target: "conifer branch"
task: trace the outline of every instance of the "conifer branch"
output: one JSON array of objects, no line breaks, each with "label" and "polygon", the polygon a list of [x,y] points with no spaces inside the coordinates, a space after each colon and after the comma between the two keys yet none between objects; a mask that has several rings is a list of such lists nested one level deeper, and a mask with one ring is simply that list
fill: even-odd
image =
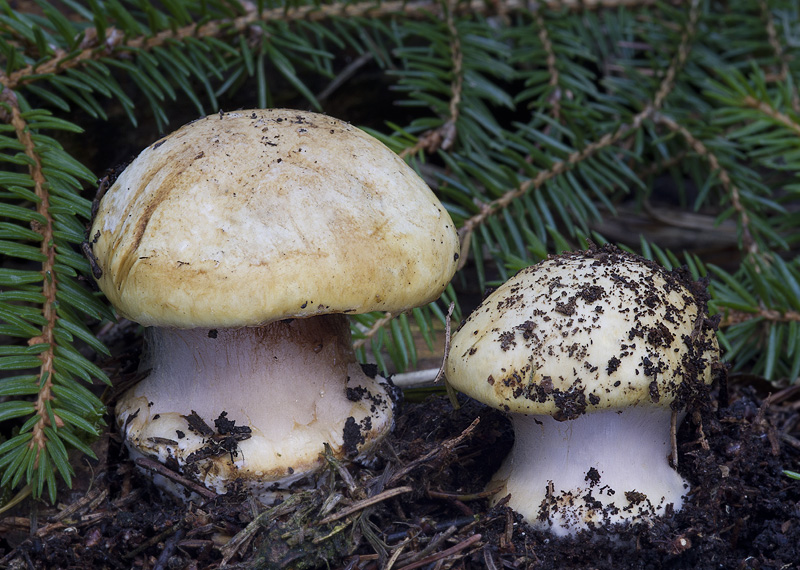
[{"label": "conifer branch", "polygon": [[[402,14],[410,18],[418,18],[429,14],[438,4],[434,1],[407,2],[400,0],[380,2],[342,3],[324,5],[312,4],[300,6],[275,8],[259,11],[253,3],[246,4],[245,12],[239,17],[207,21],[200,25],[192,24],[177,28],[164,30],[150,36],[128,37],[119,29],[112,27],[106,29],[105,37],[99,37],[96,28],[88,28],[79,46],[79,51],[68,53],[62,51],[38,65],[29,65],[6,75],[0,75],[0,81],[7,89],[16,89],[23,85],[37,81],[42,77],[82,66],[88,61],[111,57],[120,57],[127,52],[138,50],[149,51],[158,47],[192,38],[219,37],[245,33],[252,25],[262,22],[322,21],[333,17],[358,18],[380,18],[392,15]],[[503,12],[526,11],[537,13],[544,8],[577,10],[619,7],[637,7],[654,5],[658,0],[599,0],[588,2],[581,0],[548,0],[532,3],[525,0],[505,0],[500,2]],[[496,9],[491,4],[478,0],[457,3],[457,13],[472,13],[485,15]],[[5,31],[14,32],[4,27]]]},{"label": "conifer branch", "polygon": [[105,37],[99,37],[95,27],[85,30],[79,53],[62,53],[36,66],[31,65],[14,72],[3,79],[3,84],[8,88],[14,89],[23,84],[34,81],[40,76],[56,73],[81,66],[88,60],[97,60],[117,54],[138,50],[148,51],[172,42],[180,42],[190,38],[217,37],[245,32],[257,22],[306,20],[317,21],[330,18],[335,15],[357,17],[379,17],[403,11],[404,2],[371,3],[297,6],[292,8],[276,8],[259,11],[254,4],[248,4],[244,15],[234,18],[208,21],[200,25],[192,24],[174,29],[163,30],[153,35],[129,38],[119,29],[112,27],[106,29]]},{"label": "conifer branch", "polygon": [[[642,124],[656,114],[673,88],[678,71],[684,64],[689,54],[699,12],[699,0],[692,0],[691,11],[676,55],[673,59],[651,103],[633,117],[629,123],[620,125],[615,132],[605,134],[597,141],[586,146],[583,150],[572,153],[564,160],[555,162],[551,168],[540,171],[535,177],[525,181],[517,187],[510,190],[497,199],[479,205],[480,212],[465,220],[459,231],[462,252],[469,251],[472,233],[492,216],[511,205],[514,201],[522,197],[530,191],[538,189],[547,181],[565,173],[575,165],[593,156],[600,151],[613,145],[640,129]],[[461,258],[459,269],[467,262],[465,253]]]},{"label": "conifer branch", "polygon": [[453,67],[452,71],[453,79],[451,86],[451,98],[449,108],[449,117],[444,129],[444,137],[440,147],[444,150],[448,150],[451,148],[456,136],[456,126],[459,114],[459,106],[461,99],[463,80],[463,57],[459,35],[454,19],[454,12],[457,2],[456,0],[449,0],[447,12],[447,25],[450,36],[451,56]]},{"label": "conifer branch", "polygon": [[759,254],[759,248],[751,233],[750,224],[750,217],[741,199],[741,191],[732,181],[731,177],[727,170],[723,168],[717,156],[707,148],[705,144],[694,136],[687,128],[679,124],[674,120],[662,114],[655,114],[652,118],[657,123],[665,126],[671,131],[681,135],[696,153],[707,160],[712,171],[716,172],[723,187],[730,198],[732,206],[739,217],[742,234],[743,248],[750,254]]},{"label": "conifer branch", "polygon": [[691,43],[695,34],[697,21],[699,14],[699,0],[692,0],[688,21],[682,35],[678,50],[667,72],[653,101],[652,105],[655,111],[661,110],[664,101],[674,87],[675,81],[677,74],[683,67],[691,50]]},{"label": "conifer branch", "polygon": [[415,144],[405,149],[399,153],[402,158],[413,156],[422,150],[430,154],[435,153],[438,149],[449,150],[455,141],[457,134],[457,124],[461,99],[463,82],[463,58],[459,36],[454,19],[454,13],[457,4],[456,0],[449,0],[445,8],[447,25],[450,36],[450,50],[452,65],[451,97],[449,104],[449,118],[438,128],[427,131],[421,135]]},{"label": "conifer branch", "polygon": [[[472,233],[481,225],[498,212],[510,206],[513,202],[532,190],[539,189],[545,182],[563,174],[577,164],[594,155],[598,152],[615,144],[640,128],[643,122],[653,115],[653,108],[649,106],[635,116],[630,123],[620,125],[615,132],[606,134],[597,141],[588,145],[583,150],[569,154],[566,160],[558,161],[549,169],[540,171],[535,177],[525,181],[517,187],[508,191],[502,196],[492,201],[478,205],[480,209],[479,213],[464,221],[459,231],[462,252],[469,251]],[[463,267],[467,256],[463,253],[459,268]]]},{"label": "conifer branch", "polygon": [[[759,7],[765,22],[766,31],[770,45],[774,51],[776,57],[780,63],[780,73],[777,79],[781,81],[785,81],[791,77],[791,72],[789,66],[789,59],[780,41],[776,30],[773,16],[769,6],[767,0],[759,0]],[[791,102],[793,110],[797,113],[800,113],[800,94],[797,85],[792,85],[792,98]]]},{"label": "conifer branch", "polygon": [[748,107],[756,109],[772,119],[782,124],[796,133],[800,136],[800,124],[794,119],[785,114],[782,113],[766,102],[757,99],[751,96],[746,96],[743,100],[743,104]]},{"label": "conifer branch", "polygon": [[725,308],[723,312],[723,317],[720,323],[720,328],[726,328],[738,324],[756,319],[767,321],[773,324],[778,323],[783,323],[800,322],[800,312],[791,310],[783,312],[770,309],[762,308],[756,312],[748,312],[729,308]]},{"label": "conifer branch", "polygon": [[[55,330],[58,317],[56,311],[56,294],[58,289],[55,269],[56,259],[53,230],[54,221],[50,213],[50,204],[46,178],[43,172],[42,161],[25,120],[22,115],[15,93],[6,89],[2,94],[2,99],[9,109],[3,118],[13,127],[17,138],[24,148],[24,153],[30,160],[29,173],[34,183],[34,190],[38,200],[36,211],[46,222],[31,221],[32,229],[42,236],[41,251],[45,258],[41,268],[43,303],[42,311],[45,321],[41,335],[28,339],[29,346],[46,344],[47,348],[38,355],[41,362],[39,374],[39,389],[34,409],[39,418],[34,428],[29,448],[35,450],[36,458],[33,465],[38,466],[39,455],[45,450],[47,439],[44,428],[52,426],[48,406],[53,399],[51,392],[55,370],[54,364]],[[62,427],[63,423],[57,415],[52,414],[57,427]]]},{"label": "conifer branch", "polygon": [[535,15],[536,24],[539,29],[539,34],[538,36],[547,55],[546,60],[547,67],[550,77],[549,84],[553,90],[549,98],[551,105],[551,112],[554,119],[558,121],[560,117],[560,106],[561,92],[559,88],[559,73],[557,67],[557,62],[556,55],[547,30],[544,19],[541,13],[537,11]]}]

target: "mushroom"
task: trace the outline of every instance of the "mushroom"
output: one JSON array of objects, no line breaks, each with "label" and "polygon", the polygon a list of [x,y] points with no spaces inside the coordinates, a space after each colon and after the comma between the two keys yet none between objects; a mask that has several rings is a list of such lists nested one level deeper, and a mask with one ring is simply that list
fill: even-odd
[{"label": "mushroom", "polygon": [[706,290],[683,270],[668,271],[654,263],[610,246],[585,252],[565,253],[524,269],[488,295],[453,336],[446,366],[447,379],[455,388],[480,401],[509,413],[516,437],[511,451],[490,483],[495,502],[510,494],[509,505],[535,527],[562,536],[597,525],[648,520],[681,507],[688,485],[670,464],[672,415],[679,422],[688,403],[711,382],[719,360],[715,320],[706,318]]},{"label": "mushroom", "polygon": [[[459,243],[451,218],[429,188],[406,163],[376,139],[340,120],[314,113],[275,109],[221,113],[194,121],[146,148],[116,179],[101,200],[90,233],[92,253],[100,272],[98,284],[120,315],[147,327],[140,371],[147,376],[118,400],[115,417],[131,455],[152,457],[219,494],[237,480],[264,501],[321,466],[326,443],[335,458],[363,458],[393,425],[393,409],[388,382],[356,363],[347,315],[375,311],[399,312],[436,300],[454,274]],[[156,483],[176,492],[182,489],[157,476]]]}]

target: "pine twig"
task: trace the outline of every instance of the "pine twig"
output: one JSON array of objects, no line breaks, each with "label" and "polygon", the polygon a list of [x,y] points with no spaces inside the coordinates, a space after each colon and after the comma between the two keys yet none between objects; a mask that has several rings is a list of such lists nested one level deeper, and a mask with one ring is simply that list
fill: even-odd
[{"label": "pine twig", "polygon": [[396,316],[392,313],[386,312],[383,317],[375,321],[371,327],[365,332],[363,338],[356,339],[353,343],[353,348],[356,350],[366,344],[366,342],[370,340],[385,326]]},{"label": "pine twig", "polygon": [[447,122],[444,126],[443,139],[441,145],[442,150],[449,150],[454,142],[457,133],[457,129],[456,125],[458,120],[463,84],[463,55],[461,49],[461,43],[458,30],[456,26],[453,13],[457,4],[457,0],[450,0],[448,4],[447,17],[447,24],[450,35],[450,39],[451,57],[453,65],[452,73],[453,79],[451,86],[451,98],[449,106],[449,118]]},{"label": "pine twig", "polygon": [[54,398],[52,392],[54,372],[55,341],[55,330],[58,317],[56,307],[57,282],[55,270],[56,260],[53,227],[53,219],[50,213],[49,194],[41,160],[26,121],[23,117],[15,93],[6,88],[2,93],[2,102],[8,106],[9,110],[4,118],[14,129],[17,138],[24,148],[25,155],[30,159],[29,174],[34,183],[34,191],[38,199],[36,211],[46,222],[32,221],[31,228],[41,235],[41,252],[46,259],[42,263],[42,294],[44,298],[42,313],[45,320],[41,335],[29,339],[28,345],[46,344],[47,348],[37,355],[41,362],[39,377],[39,389],[35,405],[36,414],[40,417],[33,428],[29,449],[35,449],[34,470],[38,467],[41,454],[46,448],[47,440],[45,429],[55,423],[54,427],[59,428],[64,426],[63,420],[54,414],[49,411],[49,404]]},{"label": "pine twig", "polygon": [[368,498],[357,502],[347,507],[320,520],[317,524],[321,525],[328,524],[383,501],[396,496],[415,490],[409,486],[402,486],[396,488],[390,489]]},{"label": "pine twig", "polygon": [[456,447],[473,433],[480,421],[480,417],[476,417],[470,425],[457,436],[447,440],[425,455],[414,460],[406,465],[401,469],[393,474],[388,483],[390,485],[398,481],[414,469],[421,465],[426,463],[438,455],[450,453]]},{"label": "pine twig", "polygon": [[[780,63],[780,74],[777,80],[786,81],[791,75],[791,71],[789,67],[789,58],[779,40],[771,10],[766,0],[759,0],[759,5],[765,24],[768,40],[775,53],[776,56]],[[793,109],[796,113],[800,113],[800,93],[796,84],[792,86],[792,98],[791,102]]]},{"label": "pine twig", "polygon": [[652,105],[656,111],[661,109],[664,101],[674,87],[675,80],[680,69],[682,69],[686,61],[691,50],[691,42],[694,37],[699,16],[699,0],[692,0],[687,24],[683,32],[677,52],[671,63],[654,99]]},{"label": "pine twig", "polygon": [[414,155],[423,150],[430,154],[434,153],[439,149],[446,150],[450,149],[455,141],[457,133],[457,124],[463,86],[463,57],[459,35],[454,18],[454,13],[456,6],[455,0],[449,0],[446,10],[446,18],[448,30],[450,37],[450,48],[453,78],[450,89],[451,95],[448,112],[450,117],[438,128],[427,131],[420,136],[415,144],[404,149],[399,155],[403,158]]},{"label": "pine twig", "polygon": [[281,7],[259,11],[254,3],[249,3],[243,15],[235,18],[208,21],[199,26],[193,23],[182,27],[165,30],[149,36],[129,37],[120,30],[113,27],[107,27],[105,37],[98,37],[95,27],[85,30],[79,53],[62,53],[40,64],[27,66],[1,78],[4,86],[11,89],[37,80],[39,76],[60,72],[85,65],[89,61],[101,59],[117,54],[121,55],[139,50],[150,51],[155,48],[192,38],[215,37],[245,33],[252,26],[260,22],[277,21],[289,22],[298,20],[317,21],[328,19],[336,15],[352,17],[376,17],[406,11],[405,2],[391,1],[377,5],[373,3],[317,5],[313,4],[288,8]]},{"label": "pine twig", "polygon": [[778,311],[769,309],[762,308],[756,312],[748,312],[732,309],[725,309],[723,317],[720,323],[720,328],[726,328],[737,324],[755,319],[759,319],[775,323],[783,323],[800,322],[800,312],[790,310],[782,313]]},{"label": "pine twig", "polygon": [[756,109],[776,121],[800,135],[800,124],[787,115],[780,112],[770,105],[751,96],[746,96],[743,100],[743,104],[748,107]]},{"label": "pine twig", "polygon": [[751,254],[759,253],[759,248],[750,231],[750,219],[746,209],[742,203],[740,191],[738,187],[734,185],[729,173],[722,166],[717,156],[712,152],[684,126],[679,124],[673,119],[659,113],[652,117],[655,123],[666,126],[671,131],[679,133],[686,141],[689,146],[699,155],[707,160],[712,171],[716,172],[724,189],[730,197],[732,206],[738,215],[742,229],[743,243],[746,251]]},{"label": "pine twig", "polygon": [[402,567],[400,570],[411,570],[422,567],[437,561],[448,557],[458,553],[481,540],[482,536],[481,534],[475,534],[461,542],[445,550],[427,557],[418,561]]},{"label": "pine twig", "polygon": [[[110,57],[125,57],[138,50],[150,51],[155,48],[183,41],[189,38],[220,37],[245,33],[252,26],[261,22],[325,21],[334,17],[353,18],[378,18],[401,14],[411,18],[421,17],[431,12],[439,3],[432,1],[406,2],[402,0],[392,0],[379,3],[372,2],[320,4],[316,3],[300,6],[272,8],[259,11],[254,3],[246,3],[247,8],[241,16],[207,21],[200,25],[194,23],[161,31],[149,36],[131,37],[115,27],[106,28],[104,37],[99,37],[96,28],[87,28],[77,50],[70,52],[58,51],[55,56],[41,63],[29,65],[6,75],[0,72],[0,83],[7,89],[15,89],[23,85],[37,81],[43,76],[62,73],[67,70],[83,67],[88,62]],[[502,12],[538,11],[544,8],[578,10],[620,7],[650,6],[656,4],[658,0],[600,0],[586,4],[583,0],[546,0],[532,6],[525,0],[504,0]],[[487,15],[497,11],[492,4],[481,0],[457,3],[458,13]]]},{"label": "pine twig", "polygon": [[213,500],[218,496],[215,492],[192,481],[171,470],[165,466],[158,462],[144,457],[139,457],[134,461],[137,465],[170,479],[203,497],[208,500]]},{"label": "pine twig", "polygon": [[550,78],[548,83],[553,89],[549,99],[552,106],[552,116],[557,122],[560,117],[560,108],[561,92],[559,86],[559,73],[557,67],[557,60],[545,23],[544,19],[540,11],[537,11],[535,15],[536,24],[539,28],[539,39],[547,55],[546,63]]},{"label": "pine twig", "polygon": [[[647,106],[644,110],[634,116],[632,121],[621,125],[612,133],[606,133],[597,141],[588,145],[583,149],[570,154],[565,160],[555,162],[550,169],[540,171],[534,178],[527,179],[518,186],[508,191],[497,199],[479,205],[480,211],[472,217],[465,220],[459,231],[462,252],[469,251],[471,235],[476,229],[499,211],[504,209],[530,191],[541,187],[546,182],[565,173],[575,165],[587,159],[600,151],[613,145],[630,134],[638,130],[646,119],[650,118],[654,111],[653,106]],[[466,262],[467,255],[463,253],[461,257],[463,261],[459,268]]]},{"label": "pine twig", "polygon": [[[699,0],[692,0],[689,19],[676,55],[673,59],[651,103],[633,117],[630,123],[620,125],[613,133],[607,133],[594,143],[589,144],[581,150],[570,154],[565,160],[555,162],[550,169],[541,171],[533,178],[528,179],[515,188],[508,191],[497,199],[479,205],[479,212],[465,221],[459,231],[462,252],[468,252],[472,233],[490,217],[499,211],[504,209],[530,191],[539,188],[547,181],[563,174],[579,163],[587,159],[602,150],[611,146],[640,129],[645,120],[651,119],[660,109],[664,101],[674,87],[674,83],[678,71],[686,62],[694,35],[699,12]],[[459,269],[463,267],[466,262],[467,255],[463,254]]]}]

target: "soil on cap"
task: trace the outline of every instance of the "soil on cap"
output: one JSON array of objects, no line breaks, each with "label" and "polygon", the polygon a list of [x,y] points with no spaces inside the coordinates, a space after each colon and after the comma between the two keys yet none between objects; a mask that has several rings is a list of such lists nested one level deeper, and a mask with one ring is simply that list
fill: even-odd
[{"label": "soil on cap", "polygon": [[[511,310],[515,316],[520,303],[525,303],[521,288],[528,286],[538,291],[549,290],[545,303],[565,319],[552,319],[538,307],[523,308],[524,321],[515,323],[509,318],[490,332],[502,351],[520,350],[535,356],[531,362],[496,372],[486,378],[498,400],[513,400],[522,407],[527,399],[534,404],[552,401],[556,409],[552,416],[559,420],[575,419],[592,407],[603,404],[602,392],[611,389],[596,386],[597,371],[602,368],[609,374],[616,372],[625,359],[633,358],[637,344],[647,345],[647,355],[635,364],[635,372],[650,380],[646,392],[652,403],[665,402],[677,410],[684,409],[705,392],[703,381],[707,377],[710,358],[719,351],[713,341],[720,317],[707,317],[708,292],[706,280],[695,281],[687,268],[666,269],[650,260],[608,244],[585,251],[568,252],[550,256],[545,262],[520,270],[526,274],[522,280],[508,282],[502,289],[503,294],[485,301],[462,324],[460,328],[475,328],[473,317],[491,310],[503,314]],[[572,341],[577,333],[602,334],[600,320],[604,312],[620,312],[629,322],[618,352],[607,356],[605,361],[591,355],[591,343]],[[537,385],[548,381],[547,373],[542,370],[539,384],[532,379],[533,370],[555,352],[561,351],[575,363],[574,374],[552,379],[551,386]],[[685,321],[684,312],[695,306],[697,315],[691,333],[677,338],[669,325]],[[559,267],[573,268],[577,265],[593,268],[579,283],[563,279]],[[680,364],[671,364],[663,357],[664,351],[680,349]],[[615,289],[631,290],[634,301],[619,301]],[[711,375],[714,379],[723,372],[722,365],[711,361]],[[584,304],[594,308],[590,317],[577,308]],[[564,342],[556,348],[550,343],[554,334]],[[605,285],[598,285],[592,275],[603,275]],[[473,347],[463,357],[474,354],[481,348]],[[674,302],[674,292],[680,296],[680,301]],[[506,402],[506,409],[515,407]]]}]

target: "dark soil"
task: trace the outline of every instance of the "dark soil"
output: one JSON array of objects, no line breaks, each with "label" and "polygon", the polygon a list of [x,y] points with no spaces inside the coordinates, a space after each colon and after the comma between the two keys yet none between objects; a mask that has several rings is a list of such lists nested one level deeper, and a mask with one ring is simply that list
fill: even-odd
[{"label": "dark soil", "polygon": [[501,505],[490,509],[483,488],[511,446],[513,435],[503,414],[466,399],[456,411],[445,396],[435,394],[403,405],[396,431],[381,448],[377,466],[340,465],[333,461],[317,478],[317,490],[302,491],[267,511],[234,492],[200,504],[183,505],[158,494],[126,457],[113,432],[95,445],[99,461],[76,463],[75,489],[61,493],[62,503],[53,508],[40,502],[26,502],[0,520],[0,567],[27,569],[50,568],[217,568],[345,568],[350,569],[411,568],[615,568],[772,569],[797,568],[800,557],[800,482],[785,475],[782,470],[800,470],[800,391],[795,387],[776,393],[767,404],[752,382],[731,386],[728,406],[720,407],[717,400],[706,410],[689,416],[679,431],[679,471],[694,486],[685,508],[648,526],[602,529],[559,540],[530,528],[512,511]]}]

